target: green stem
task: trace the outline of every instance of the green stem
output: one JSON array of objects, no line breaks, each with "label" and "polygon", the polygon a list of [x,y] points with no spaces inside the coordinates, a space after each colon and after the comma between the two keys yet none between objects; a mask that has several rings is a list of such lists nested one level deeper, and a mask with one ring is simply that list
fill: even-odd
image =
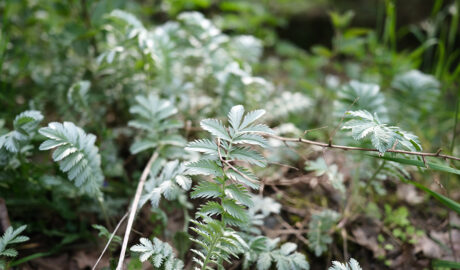
[{"label": "green stem", "polygon": [[[87,0],[82,0],[80,1],[81,7],[81,9],[83,20],[88,31],[91,31],[92,29],[92,25],[90,16],[88,11],[88,7]],[[99,55],[99,50],[97,44],[97,42],[94,35],[93,34],[90,38],[90,43],[94,50],[94,53],[96,56]]]},{"label": "green stem", "polygon": [[186,232],[188,231],[189,227],[190,219],[190,215],[187,208],[185,206],[184,208],[184,224],[183,231]]},{"label": "green stem", "polygon": [[385,45],[389,46],[393,52],[396,50],[396,16],[395,5],[394,0],[387,0],[385,1],[386,9],[386,15],[384,33],[384,41]]},{"label": "green stem", "polygon": [[24,263],[31,260],[35,259],[52,255],[60,251],[62,247],[64,244],[61,242],[60,244],[56,245],[50,250],[45,252],[41,252],[35,253],[17,260],[13,261],[8,264],[7,263],[7,270],[10,265],[10,267],[14,267]]},{"label": "green stem", "polygon": [[453,136],[450,147],[450,152],[452,153],[454,149],[455,145],[456,135],[457,134],[456,130],[458,121],[459,107],[459,94],[457,90],[456,101],[456,105],[454,118],[453,135]]},{"label": "green stem", "polygon": [[447,54],[450,54],[455,43],[455,41],[457,34],[456,35],[457,31],[459,22],[460,2],[460,0],[456,0],[454,4],[453,4],[456,9],[456,11],[452,18],[449,30],[448,38],[447,43]]},{"label": "green stem", "polygon": [[36,253],[33,254],[15,261],[11,262],[11,264],[7,265],[7,268],[5,269],[9,269],[9,266],[13,267],[24,263],[28,261],[42,257],[45,257],[53,254],[57,252],[57,250],[52,250],[52,251]]},{"label": "green stem", "polygon": [[[9,41],[9,36],[7,30],[8,30],[9,22],[8,16],[9,6],[10,1],[6,0],[4,8],[3,21],[3,26],[1,30],[0,28],[0,74],[2,74],[4,59],[5,61],[6,55],[7,45]],[[0,93],[1,92],[2,93],[6,92],[6,79],[5,82],[1,83]]]},{"label": "green stem", "polygon": [[[458,121],[459,103],[459,95],[457,90],[456,99],[456,105],[454,118],[453,135],[450,147],[450,152],[453,153],[455,145],[456,137],[457,132],[456,131]],[[448,212],[448,218],[449,220],[448,225],[448,229],[449,243],[452,250],[453,256],[456,262],[458,260],[457,255],[457,253],[454,244],[452,232],[452,227],[451,218],[452,212],[450,209]],[[447,197],[450,197],[449,186],[452,178],[452,174],[449,174],[449,176],[448,180],[444,184]]]},{"label": "green stem", "polygon": [[207,267],[208,262],[210,259],[210,254],[212,254],[212,252],[216,245],[218,241],[218,239],[221,237],[215,237],[212,242],[209,251],[206,255],[204,262],[203,260],[203,265],[201,269],[202,270],[206,270],[206,265]]},{"label": "green stem", "polygon": [[113,227],[111,222],[110,221],[109,217],[107,213],[107,208],[106,208],[104,203],[101,197],[99,197],[98,200],[98,202],[100,206],[104,219],[105,223],[106,223],[106,227],[110,230],[112,230]]},{"label": "green stem", "polygon": [[372,182],[373,182],[378,174],[383,168],[386,162],[386,160],[383,160],[383,162],[381,164],[373,174],[368,180],[368,181],[365,187],[365,190],[367,190]]}]

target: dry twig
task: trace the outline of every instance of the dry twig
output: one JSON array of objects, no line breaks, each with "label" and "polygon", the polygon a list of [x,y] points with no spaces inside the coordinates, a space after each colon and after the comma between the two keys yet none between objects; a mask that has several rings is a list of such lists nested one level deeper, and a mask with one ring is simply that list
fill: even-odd
[{"label": "dry twig", "polygon": [[220,161],[226,165],[231,169],[240,175],[247,180],[253,183],[259,183],[253,179],[249,178],[248,176],[241,172],[235,167],[230,163],[230,161],[223,158],[220,151],[220,138],[217,138],[217,140],[218,148],[217,148]]},{"label": "dry twig", "polygon": [[119,259],[118,264],[116,270],[122,270],[123,263],[125,256],[127,245],[128,245],[129,237],[137,210],[140,198],[142,193],[143,187],[150,171],[151,167],[156,159],[158,158],[159,153],[157,150],[151,157],[148,162],[143,171],[137,187],[135,195],[130,211],[130,213],[124,237]]},{"label": "dry twig", "polygon": [[95,264],[92,269],[93,270],[97,269],[96,268],[96,267],[102,258],[109,246],[111,242],[117,231],[123,222],[128,216],[128,212],[129,213],[128,211],[120,220],[119,222],[112,233],[105,246],[101,254],[97,260]]},{"label": "dry twig", "polygon": [[11,225],[6,204],[4,199],[2,198],[0,198],[0,221],[2,232],[5,232],[7,228]]},{"label": "dry twig", "polygon": [[[328,148],[345,150],[356,151],[379,152],[379,150],[372,148],[356,147],[350,146],[336,145],[323,142],[314,141],[301,138],[290,138],[269,134],[262,134],[285,142],[295,142],[318,146]],[[428,152],[415,152],[403,150],[388,149],[387,152],[419,156],[424,157],[434,157],[453,160],[460,161],[460,157],[450,156],[451,155],[440,154],[439,151],[434,153]]]}]

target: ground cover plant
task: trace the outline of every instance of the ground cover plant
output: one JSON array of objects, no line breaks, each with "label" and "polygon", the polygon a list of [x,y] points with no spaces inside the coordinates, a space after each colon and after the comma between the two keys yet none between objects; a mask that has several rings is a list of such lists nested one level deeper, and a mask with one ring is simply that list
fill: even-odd
[{"label": "ground cover plant", "polygon": [[[69,1],[68,5],[57,1],[6,1],[0,2],[0,105],[0,269],[331,269],[460,269],[459,114],[460,53],[458,29],[460,1],[433,1],[432,8],[418,23],[398,24],[398,12],[405,9],[401,2],[390,0],[377,2],[374,27],[358,27],[353,23],[363,15],[350,10],[334,8],[335,1],[197,1]],[[298,39],[287,40],[299,15],[311,16],[321,9],[331,30],[330,42],[300,48]]]}]

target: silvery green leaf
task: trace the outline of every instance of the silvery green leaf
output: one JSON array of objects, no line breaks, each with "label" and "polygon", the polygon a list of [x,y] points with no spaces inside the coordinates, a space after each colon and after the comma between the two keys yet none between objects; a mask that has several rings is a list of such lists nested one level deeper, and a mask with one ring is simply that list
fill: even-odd
[{"label": "silvery green leaf", "polygon": [[359,264],[355,259],[351,258],[349,262],[347,263],[341,263],[337,261],[333,261],[332,264],[332,266],[328,269],[331,270],[362,270],[362,269]]},{"label": "silvery green leaf", "polygon": [[236,131],[238,131],[245,111],[243,106],[242,105],[239,105],[232,107],[228,115],[229,122],[232,128]]},{"label": "silvery green leaf", "polygon": [[101,167],[101,158],[98,152],[98,147],[95,146],[96,137],[92,134],[86,134],[83,129],[70,122],[59,123],[57,122],[48,123],[48,127],[39,128],[39,133],[48,138],[40,146],[39,150],[49,150],[54,149],[53,156],[53,160],[59,164],[60,170],[67,173],[69,180],[73,181],[77,187],[81,187],[87,194],[100,196],[101,192],[100,190],[104,177]]},{"label": "silvery green leaf", "polygon": [[280,248],[281,255],[282,254],[287,256],[288,255],[297,249],[297,245],[293,243],[290,242],[283,244]]},{"label": "silvery green leaf", "polygon": [[372,145],[381,153],[385,153],[388,149],[392,148],[396,140],[396,135],[394,127],[389,127],[385,124],[381,123],[376,114],[374,116],[367,111],[360,110],[362,111],[350,111],[346,113],[351,116],[353,119],[345,123],[342,129],[351,129],[353,138],[356,140],[360,140],[364,138],[369,135],[371,138]]},{"label": "silvery green leaf", "polygon": [[388,119],[388,112],[385,105],[385,99],[384,94],[380,92],[380,88],[377,84],[369,83],[365,83],[353,80],[341,87],[338,93],[338,100],[334,104],[336,109],[335,112],[336,117],[340,118],[344,115],[346,111],[352,108],[355,110],[365,110],[374,113],[376,113],[384,119]]},{"label": "silvery green leaf", "polygon": [[199,139],[189,143],[185,149],[191,151],[196,151],[211,155],[218,155],[217,147],[216,143],[207,139]]},{"label": "silvery green leaf", "polygon": [[38,127],[40,123],[43,119],[43,115],[38,111],[33,110],[29,110],[23,112],[16,116],[13,122],[13,126],[14,130],[0,136],[0,149],[4,148],[7,151],[14,154],[22,151],[26,151],[26,147],[35,134]]},{"label": "silvery green leaf", "polygon": [[328,209],[316,214],[313,214],[309,223],[308,238],[311,250],[313,251],[318,258],[321,254],[327,250],[327,245],[331,243],[332,239],[329,234],[330,229],[333,227],[340,217],[340,214],[334,211]]},{"label": "silvery green leaf", "polygon": [[137,28],[143,28],[143,26],[141,22],[132,14],[123,10],[115,9],[110,14],[110,16],[118,19],[122,20],[127,23],[127,24]]},{"label": "silvery green leaf", "polygon": [[251,208],[254,204],[250,195],[248,191],[244,186],[236,184],[232,184],[227,186],[225,190],[225,194],[229,197],[236,200],[238,202]]},{"label": "silvery green leaf", "polygon": [[[313,104],[313,100],[303,94],[299,92],[291,92],[283,91],[280,95],[273,98],[267,103],[266,108],[270,108],[269,112],[267,116],[270,120],[280,121],[285,119],[291,114],[301,113]],[[286,105],[289,104],[289,106]]]},{"label": "silvery green leaf", "polygon": [[314,161],[307,161],[305,162],[306,166],[305,165],[305,170],[310,171],[314,171],[316,176],[321,176],[328,172],[328,167],[324,159],[325,158],[320,157]]},{"label": "silvery green leaf", "polygon": [[[140,253],[139,260],[142,262],[150,260],[156,268],[160,268],[163,264],[165,268],[174,266],[173,269],[183,269],[183,263],[179,260],[176,257],[172,250],[171,246],[167,243],[163,242],[157,238],[153,238],[153,242],[146,238],[140,238],[140,244],[137,244],[131,247],[130,250],[137,253]],[[168,266],[164,265],[168,263]]]},{"label": "silvery green leaf", "polygon": [[252,164],[256,165],[260,167],[264,167],[266,166],[266,162],[264,157],[258,152],[248,147],[233,147],[227,156],[229,159],[234,160],[245,161],[251,164]]},{"label": "silvery green leaf", "polygon": [[201,127],[212,134],[213,135],[217,137],[225,140],[230,141],[232,140],[225,126],[223,125],[221,121],[214,119],[205,119],[200,122]]},{"label": "silvery green leaf", "polygon": [[261,117],[265,114],[265,110],[253,110],[255,111],[248,112],[244,118],[240,126],[240,129],[243,129],[247,127],[255,121]]},{"label": "silvery green leaf", "polygon": [[270,268],[272,259],[270,254],[269,252],[265,252],[261,254],[260,254],[258,259],[257,262],[257,269],[260,270],[267,270]]},{"label": "silvery green leaf", "polygon": [[207,199],[212,198],[218,198],[221,196],[222,190],[221,192],[221,188],[218,184],[211,182],[205,181],[201,181],[199,184],[194,187],[192,192],[190,193],[191,198],[203,198]]},{"label": "silvery green leaf", "polygon": [[189,177],[182,175],[177,175],[175,178],[176,183],[180,186],[185,190],[189,190],[191,186],[192,182],[192,181]]},{"label": "silvery green leaf", "polygon": [[395,146],[397,150],[401,145],[405,150],[416,151],[421,151],[421,146],[417,137],[411,133],[402,130],[398,127],[388,126],[380,121],[376,113],[373,115],[367,111],[362,110],[358,111],[350,111],[346,113],[351,116],[351,120],[345,123],[342,129],[351,129],[352,135],[355,140],[361,140],[369,136],[373,146],[382,154]]},{"label": "silvery green leaf", "polygon": [[186,165],[187,169],[185,174],[192,175],[200,175],[198,174],[207,175],[222,176],[222,169],[217,165],[215,161],[209,160],[202,160],[195,162],[191,162]]},{"label": "silvery green leaf", "polygon": [[422,73],[418,70],[411,70],[407,72],[396,76],[392,82],[391,85],[405,102],[417,110],[423,109],[424,110],[429,110],[433,108],[434,103],[438,98],[440,94],[440,90],[441,84],[434,76]]},{"label": "silvery green leaf", "polygon": [[0,237],[0,255],[6,256],[9,257],[15,257],[19,254],[18,253],[14,248],[8,247],[14,244],[21,243],[29,240],[29,237],[21,235],[20,234],[26,229],[27,225],[23,225],[16,229],[13,229],[13,227],[9,226],[5,231],[2,237]]}]

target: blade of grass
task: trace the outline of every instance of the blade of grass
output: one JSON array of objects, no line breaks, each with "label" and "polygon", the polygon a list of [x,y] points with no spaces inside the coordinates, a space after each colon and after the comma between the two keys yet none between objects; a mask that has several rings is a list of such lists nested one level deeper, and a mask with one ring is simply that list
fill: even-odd
[{"label": "blade of grass", "polygon": [[385,156],[381,157],[374,155],[370,155],[370,156],[396,162],[402,164],[415,166],[423,168],[427,168],[439,171],[460,175],[460,170],[444,165],[427,161],[425,167],[425,163],[423,161],[408,159],[402,158],[398,158]]},{"label": "blade of grass", "polygon": [[441,260],[433,260],[432,265],[435,268],[439,267],[440,269],[441,267],[443,268],[460,269],[460,262],[449,261]]},{"label": "blade of grass", "polygon": [[426,187],[419,183],[412,181],[406,180],[405,182],[409,183],[422,190],[434,197],[437,200],[446,206],[450,209],[460,214],[460,204],[447,197],[444,196]]}]

